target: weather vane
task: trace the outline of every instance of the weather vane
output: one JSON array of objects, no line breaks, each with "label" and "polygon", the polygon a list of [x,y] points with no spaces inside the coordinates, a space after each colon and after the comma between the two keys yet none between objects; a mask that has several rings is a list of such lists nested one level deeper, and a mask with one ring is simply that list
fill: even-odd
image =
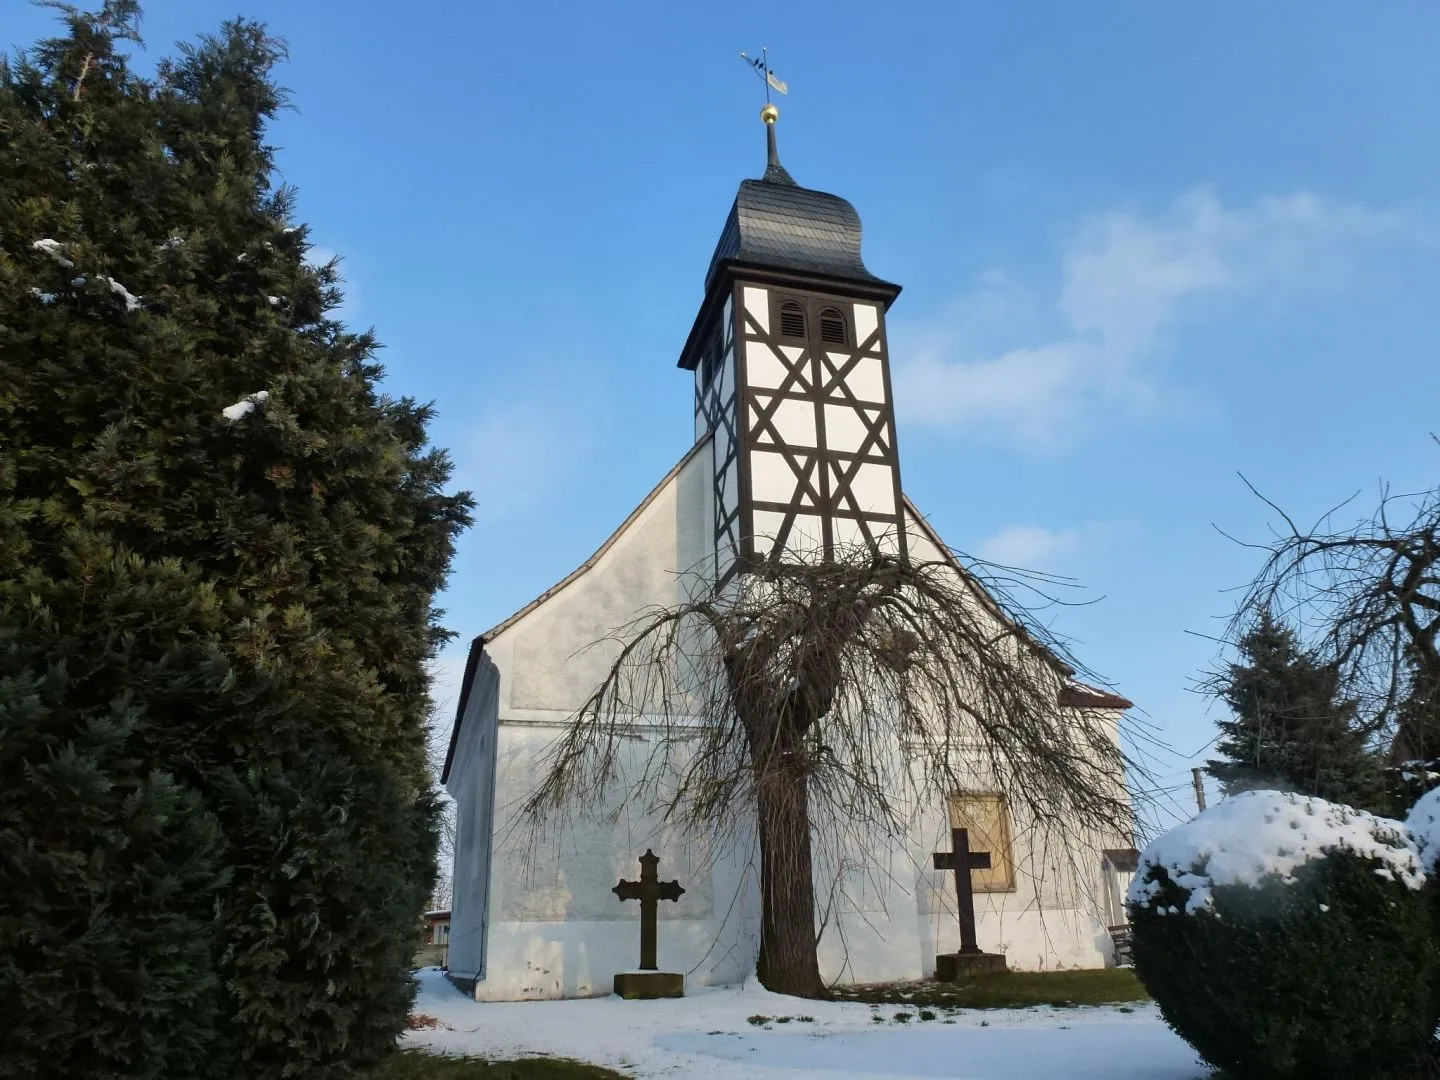
[{"label": "weather vane", "polygon": [[768,49],[762,47],[762,54],[760,58],[753,58],[741,51],[740,55],[754,70],[759,77],[766,83],[766,103],[770,105],[770,93],[771,89],[782,95],[788,93],[788,85],[776,76],[768,63]]}]

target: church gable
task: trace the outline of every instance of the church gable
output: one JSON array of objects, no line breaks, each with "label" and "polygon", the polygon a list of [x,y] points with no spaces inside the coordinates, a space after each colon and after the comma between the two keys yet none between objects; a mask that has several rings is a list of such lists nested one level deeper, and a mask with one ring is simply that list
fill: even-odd
[{"label": "church gable", "polygon": [[708,440],[696,444],[585,563],[526,607],[480,637],[503,674],[500,701],[501,719],[524,716],[552,720],[572,714],[599,683],[618,648],[606,640],[648,607],[675,605],[691,568],[707,569],[706,560],[713,557],[708,510],[706,467],[709,449]]},{"label": "church gable", "polygon": [[[705,587],[712,580],[713,489],[711,444],[708,439],[697,442],[587,561],[526,606],[474,640],[463,682],[443,781],[448,774],[468,700],[478,680],[480,660],[499,682],[497,707],[502,720],[518,716],[557,724],[572,715],[602,680],[617,651],[614,634],[649,608],[670,606],[683,600],[685,588]],[[912,559],[953,562],[957,573],[969,577],[942,540],[906,496],[899,496],[902,543]],[[1058,706],[1121,712],[1133,704],[1112,692],[1065,679],[1059,684]],[[977,581],[976,598],[994,609],[998,624],[1002,613]]]}]

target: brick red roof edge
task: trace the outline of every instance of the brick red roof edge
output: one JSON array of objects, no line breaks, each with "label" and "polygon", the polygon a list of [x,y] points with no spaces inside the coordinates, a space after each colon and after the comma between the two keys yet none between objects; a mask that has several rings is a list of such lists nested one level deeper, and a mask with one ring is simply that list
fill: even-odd
[{"label": "brick red roof edge", "polygon": [[1105,709],[1129,709],[1135,704],[1131,701],[1107,690],[1082,684],[1074,684],[1062,688],[1059,692],[1059,705],[1066,706]]}]

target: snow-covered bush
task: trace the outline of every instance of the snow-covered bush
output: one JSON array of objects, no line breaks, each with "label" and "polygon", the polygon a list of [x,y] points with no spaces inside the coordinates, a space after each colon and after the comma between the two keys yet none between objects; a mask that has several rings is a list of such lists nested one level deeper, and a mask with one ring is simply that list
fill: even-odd
[{"label": "snow-covered bush", "polygon": [[1440,788],[1436,788],[1421,796],[1414,804],[1405,822],[1417,849],[1424,872],[1428,875],[1434,875],[1437,860],[1440,860]]},{"label": "snow-covered bush", "polygon": [[1254,790],[1230,798],[1153,842],[1143,853],[1129,896],[1136,970],[1170,1025],[1212,1064],[1238,1077],[1305,1078],[1405,1075],[1423,1059],[1437,1023],[1431,988],[1437,965],[1425,873],[1417,847],[1403,824],[1312,797]]},{"label": "snow-covered bush", "polygon": [[[1440,788],[1433,788],[1416,800],[1405,822],[1410,835],[1418,850],[1422,867],[1427,876],[1426,892],[1428,896],[1432,923],[1432,931],[1438,950],[1440,950],[1440,875],[1437,871],[1437,864],[1440,860]],[[1433,988],[1434,1010],[1440,1016],[1440,967],[1437,967]]]}]

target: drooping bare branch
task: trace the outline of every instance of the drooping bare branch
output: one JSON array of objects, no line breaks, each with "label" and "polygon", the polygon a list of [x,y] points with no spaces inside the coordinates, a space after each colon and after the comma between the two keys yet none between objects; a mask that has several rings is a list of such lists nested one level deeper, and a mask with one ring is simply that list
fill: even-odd
[{"label": "drooping bare branch", "polygon": [[643,728],[649,750],[627,775],[630,801],[705,834],[730,828],[745,817],[739,811],[773,776],[805,774],[813,810],[868,821],[893,836],[903,832],[910,803],[974,787],[977,775],[1006,794],[1034,826],[1073,835],[1082,830],[1129,838],[1135,825],[1125,783],[1128,763],[1111,718],[1058,707],[1059,692],[1080,667],[1057,638],[948,560],[914,563],[861,550],[827,564],[782,566],[742,576],[718,595],[697,585],[690,602],[646,613],[609,639],[618,652],[606,676],[552,748],[543,778],[524,807],[532,817],[597,801],[622,777],[623,750]]}]

